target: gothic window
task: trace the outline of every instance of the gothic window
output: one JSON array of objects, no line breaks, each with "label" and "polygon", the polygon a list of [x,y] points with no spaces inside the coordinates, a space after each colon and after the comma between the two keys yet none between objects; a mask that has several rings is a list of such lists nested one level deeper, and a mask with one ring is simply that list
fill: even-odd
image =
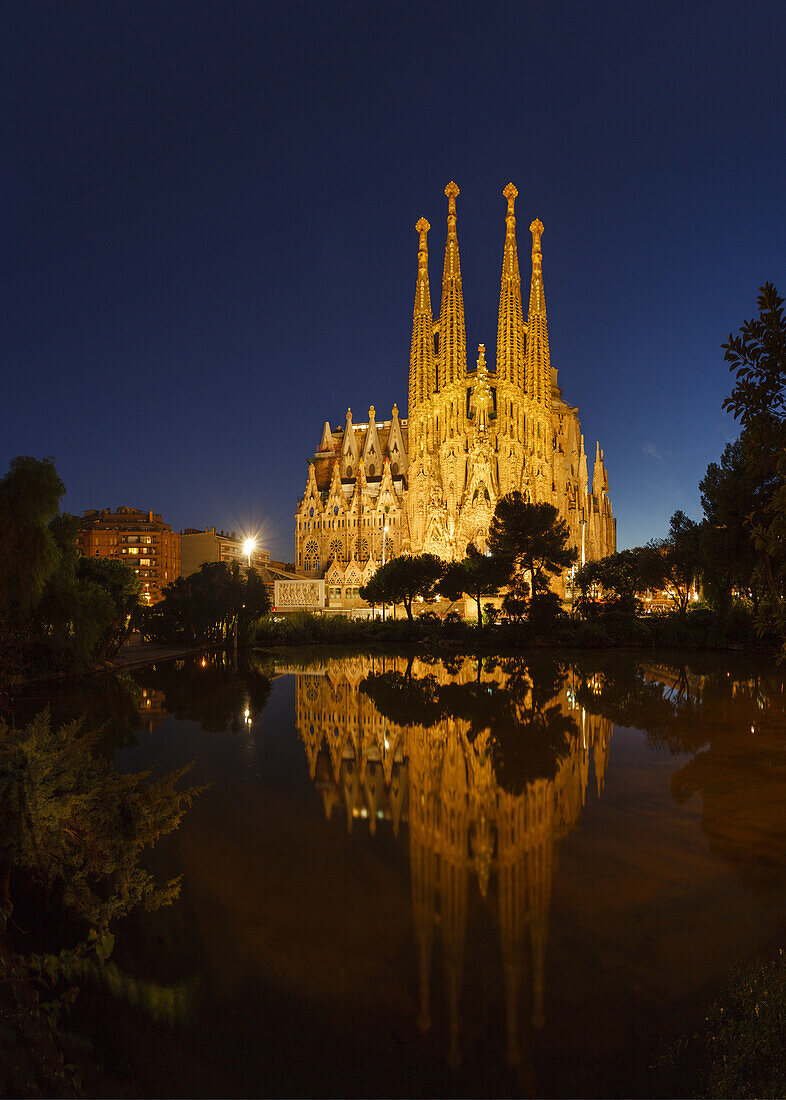
[{"label": "gothic window", "polygon": [[372,462],[369,468],[369,476],[373,477],[375,474],[376,468],[374,463]]},{"label": "gothic window", "polygon": [[316,541],[312,539],[307,542],[305,549],[305,555],[304,566],[306,570],[314,571],[319,568],[319,553]]},{"label": "gothic window", "polygon": [[353,468],[351,464],[347,466],[346,475],[348,478],[353,476]]},{"label": "gothic window", "polygon": [[393,539],[390,537],[385,537],[385,553],[386,561],[392,560],[395,555]]},{"label": "gothic window", "polygon": [[338,539],[333,539],[330,544],[329,552],[334,561],[339,562],[343,562],[345,559],[345,555],[342,540]]},{"label": "gothic window", "polygon": [[361,538],[359,537],[354,540],[354,550],[356,559],[360,561],[368,560],[369,556],[369,543],[367,538]]},{"label": "gothic window", "polygon": [[398,474],[398,464],[399,463],[395,462],[392,465],[392,473],[394,476]]}]

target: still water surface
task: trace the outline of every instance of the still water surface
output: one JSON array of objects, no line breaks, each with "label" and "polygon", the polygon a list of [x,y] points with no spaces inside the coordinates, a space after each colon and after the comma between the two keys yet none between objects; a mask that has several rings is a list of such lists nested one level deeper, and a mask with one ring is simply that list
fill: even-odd
[{"label": "still water surface", "polygon": [[783,941],[786,894],[786,705],[782,675],[772,668],[722,657],[583,655],[574,659],[319,657],[291,651],[281,658],[259,653],[237,670],[223,658],[159,663],[50,699],[56,718],[86,709],[108,722],[105,740],[119,768],[171,770],[193,760],[192,782],[211,784],[174,834],[152,856],[161,874],[183,874],[182,896],[170,910],[132,920],[118,937],[117,960],[139,976],[186,984],[193,1004],[190,1019],[174,1027],[153,1023],[128,1007],[96,1005],[91,1023],[110,1087],[127,1095],[653,1095],[659,1085],[651,1066],[666,1040],[696,1027],[730,964]]}]

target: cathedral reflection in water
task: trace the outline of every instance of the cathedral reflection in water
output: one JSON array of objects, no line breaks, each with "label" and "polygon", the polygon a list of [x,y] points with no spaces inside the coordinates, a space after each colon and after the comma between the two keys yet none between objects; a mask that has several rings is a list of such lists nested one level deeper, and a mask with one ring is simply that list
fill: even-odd
[{"label": "cathedral reflection in water", "polygon": [[558,671],[549,677],[536,676],[520,661],[495,661],[487,668],[475,659],[460,659],[455,668],[418,659],[359,657],[326,662],[296,676],[296,716],[311,775],[321,793],[326,815],[344,813],[349,831],[359,820],[374,834],[380,821],[390,822],[395,835],[408,822],[412,900],[419,969],[420,1029],[431,1027],[431,982],[441,953],[449,1018],[449,1063],[459,1064],[468,898],[473,878],[498,930],[503,971],[507,1061],[515,1068],[521,1061],[521,1016],[529,1001],[532,1025],[544,1024],[544,975],[550,901],[559,841],[574,827],[585,802],[591,753],[598,795],[602,788],[613,727],[609,719],[590,714],[577,702],[567,671]]}]

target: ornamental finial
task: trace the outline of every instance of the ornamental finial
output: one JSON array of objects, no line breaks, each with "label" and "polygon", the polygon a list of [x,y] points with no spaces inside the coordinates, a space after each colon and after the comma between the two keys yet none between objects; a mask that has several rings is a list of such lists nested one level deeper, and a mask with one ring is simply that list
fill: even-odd
[{"label": "ornamental finial", "polygon": [[543,223],[539,219],[535,219],[530,225],[530,229],[533,239],[533,252],[541,252],[541,236],[544,231]]},{"label": "ornamental finial", "polygon": [[418,248],[419,254],[419,266],[424,269],[427,264],[428,249],[427,242],[427,234],[430,228],[430,224],[425,217],[421,217],[416,224],[415,228],[419,235],[419,244]]},{"label": "ornamental finial", "polygon": [[452,181],[445,187],[445,194],[449,202],[449,214],[456,216],[456,199],[460,193],[460,189],[454,181]]},{"label": "ornamental finial", "polygon": [[510,181],[503,191],[503,196],[508,200],[508,214],[512,216],[514,213],[514,204],[515,200],[518,195],[518,191],[514,184]]}]

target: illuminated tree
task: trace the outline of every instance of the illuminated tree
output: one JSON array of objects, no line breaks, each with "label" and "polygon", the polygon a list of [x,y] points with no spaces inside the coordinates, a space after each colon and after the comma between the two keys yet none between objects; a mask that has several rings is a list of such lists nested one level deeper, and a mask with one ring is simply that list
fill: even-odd
[{"label": "illuminated tree", "polygon": [[448,563],[439,584],[440,593],[450,601],[458,600],[463,595],[467,595],[476,601],[478,626],[482,627],[482,614],[481,601],[484,596],[497,595],[501,586],[506,582],[509,570],[506,562],[483,553],[470,543],[465,557],[462,561]]},{"label": "illuminated tree", "polygon": [[360,597],[373,605],[403,603],[409,620],[413,621],[412,604],[414,599],[419,598],[429,601],[435,597],[445,566],[434,554],[421,554],[419,555],[402,555],[380,567],[365,585],[360,588]]},{"label": "illuminated tree", "polygon": [[526,501],[520,492],[513,492],[499,500],[490,528],[488,544],[493,556],[507,564],[511,583],[524,593],[522,581],[530,585],[529,614],[531,623],[535,618],[545,620],[557,609],[549,593],[550,579],[568,568],[577,560],[577,551],[568,547],[568,531],[556,508],[547,503],[532,504]]}]

